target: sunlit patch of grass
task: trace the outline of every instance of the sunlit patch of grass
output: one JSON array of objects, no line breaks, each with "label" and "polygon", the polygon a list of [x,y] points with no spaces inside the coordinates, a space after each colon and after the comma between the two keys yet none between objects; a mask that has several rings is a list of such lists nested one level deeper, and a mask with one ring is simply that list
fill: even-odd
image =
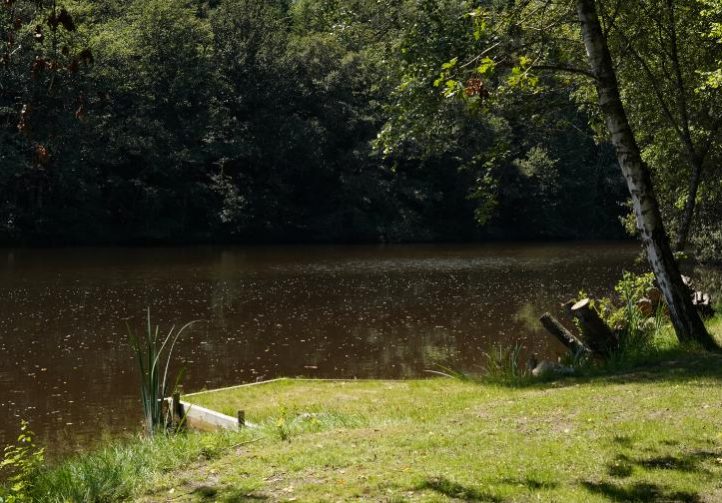
[{"label": "sunlit patch of grass", "polygon": [[722,315],[718,314],[706,321],[706,324],[711,334],[715,337],[718,342],[722,344]]},{"label": "sunlit patch of grass", "polygon": [[190,474],[193,480],[202,480],[210,472],[221,474],[215,486],[220,501],[228,493],[248,497],[302,501],[538,501],[620,501],[616,497],[655,497],[687,502],[713,495],[722,472],[722,444],[719,437],[722,421],[713,404],[722,402],[720,358],[708,355],[700,361],[679,361],[672,367],[654,367],[644,372],[593,378],[571,379],[523,388],[464,382],[454,379],[401,382],[361,381],[343,383],[290,380],[235,390],[215,395],[212,400],[231,409],[243,406],[251,416],[279,417],[268,402],[304,404],[344,417],[366,411],[364,422],[298,432],[289,443],[278,438],[250,446],[242,461],[225,455]]}]

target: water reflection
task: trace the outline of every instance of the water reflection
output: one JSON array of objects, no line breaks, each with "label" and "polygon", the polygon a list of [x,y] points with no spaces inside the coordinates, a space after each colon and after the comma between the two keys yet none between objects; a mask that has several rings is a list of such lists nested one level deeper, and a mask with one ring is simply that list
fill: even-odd
[{"label": "water reflection", "polygon": [[176,349],[178,360],[188,369],[186,389],[195,390],[284,375],[327,377],[417,377],[437,361],[453,362],[457,367],[474,368],[483,362],[483,354],[495,341],[521,342],[530,350],[549,354],[559,349],[539,329],[537,319],[543,310],[553,310],[582,288],[598,296],[606,293],[624,268],[633,268],[637,245],[559,245],[215,248],[40,250],[5,251],[0,258],[0,443],[14,436],[19,418],[32,418],[33,426],[54,449],[78,447],[101,428],[114,432],[138,429],[137,379],[131,353],[125,338],[124,319],[129,317],[140,327],[145,307],[150,306],[154,320],[164,327],[194,319],[206,320],[191,330]]}]

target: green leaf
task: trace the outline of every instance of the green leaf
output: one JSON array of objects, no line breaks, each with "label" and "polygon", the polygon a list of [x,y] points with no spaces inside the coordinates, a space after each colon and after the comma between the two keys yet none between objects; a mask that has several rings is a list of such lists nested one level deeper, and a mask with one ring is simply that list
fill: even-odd
[{"label": "green leaf", "polygon": [[481,60],[480,64],[476,69],[479,74],[484,75],[490,74],[494,71],[496,64],[490,57],[486,57]]},{"label": "green leaf", "polygon": [[453,68],[457,65],[458,61],[458,58],[456,57],[451,60],[447,62],[442,65],[442,69],[447,70]]}]

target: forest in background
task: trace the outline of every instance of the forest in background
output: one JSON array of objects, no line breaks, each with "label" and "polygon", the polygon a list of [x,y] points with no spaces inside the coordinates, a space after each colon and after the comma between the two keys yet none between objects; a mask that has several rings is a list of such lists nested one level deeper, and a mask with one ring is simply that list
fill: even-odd
[{"label": "forest in background", "polygon": [[[589,85],[572,76],[541,72],[534,86],[517,85],[509,92],[467,88],[484,106],[451,99],[442,78],[462,55],[473,55],[479,44],[478,24],[468,13],[478,2],[459,0],[133,0],[68,0],[51,8],[27,1],[36,18],[28,23],[11,8],[0,9],[2,39],[12,39],[18,49],[0,54],[0,242],[56,244],[183,242],[386,242],[498,239],[592,239],[625,237],[627,191],[610,144],[598,128],[597,112],[589,105]],[[688,168],[665,127],[643,116],[649,125],[641,142],[653,166],[659,198],[673,233],[680,218]],[[702,179],[693,237],[714,235],[719,172],[709,168]],[[703,57],[719,46],[699,36],[685,50]],[[714,142],[705,163],[716,167],[719,154]]]}]

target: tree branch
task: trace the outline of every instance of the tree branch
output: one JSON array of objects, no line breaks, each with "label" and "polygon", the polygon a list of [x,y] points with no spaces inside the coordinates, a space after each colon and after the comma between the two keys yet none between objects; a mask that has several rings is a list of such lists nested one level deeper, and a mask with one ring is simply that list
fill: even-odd
[{"label": "tree branch", "polygon": [[581,75],[585,76],[594,80],[597,80],[597,77],[591,71],[580,68],[561,65],[552,65],[546,64],[544,65],[532,65],[531,69],[542,71],[553,71],[569,73]]}]

